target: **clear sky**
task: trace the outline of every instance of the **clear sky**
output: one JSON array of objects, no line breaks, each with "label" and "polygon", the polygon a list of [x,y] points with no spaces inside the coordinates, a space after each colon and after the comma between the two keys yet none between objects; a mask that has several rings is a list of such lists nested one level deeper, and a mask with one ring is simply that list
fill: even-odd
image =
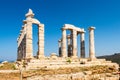
[{"label": "clear sky", "polygon": [[[88,35],[89,35],[88,28],[90,26],[94,26],[96,27],[95,34],[95,40],[96,56],[113,54],[119,52],[120,52],[120,0],[0,0],[0,60],[16,60],[17,54],[17,38],[21,29],[23,24],[22,22],[25,18],[25,14],[27,13],[29,8],[31,8],[35,14],[35,18],[37,18],[41,23],[45,24],[45,55],[49,57],[50,53],[54,52],[58,54],[58,39],[60,39],[62,33],[60,28],[65,24],[72,24],[78,27],[83,28],[86,30],[85,37],[86,54],[88,55],[88,40],[89,42]],[[34,37],[38,36],[37,35],[36,26],[34,25],[33,33]],[[37,40],[36,41],[37,38],[34,38],[34,44],[36,44]],[[79,40],[79,36],[78,38],[78,49],[80,45]],[[37,46],[34,46],[34,50],[37,50]],[[78,50],[78,54],[79,56],[79,52]]]}]

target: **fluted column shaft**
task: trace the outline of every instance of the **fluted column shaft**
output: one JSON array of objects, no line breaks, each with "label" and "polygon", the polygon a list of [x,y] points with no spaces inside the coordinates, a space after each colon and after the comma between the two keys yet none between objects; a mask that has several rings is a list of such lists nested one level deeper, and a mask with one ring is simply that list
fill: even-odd
[{"label": "fluted column shaft", "polygon": [[67,36],[68,48],[68,57],[71,57],[71,36],[69,35]]},{"label": "fluted column shaft", "polygon": [[67,53],[66,44],[66,29],[62,29],[62,44],[61,48],[62,52],[61,54],[63,55],[60,56],[64,57],[67,57],[66,51]]},{"label": "fluted column shaft", "polygon": [[81,58],[85,58],[85,42],[84,33],[86,32],[81,32],[80,40],[81,46],[80,45],[81,49]]},{"label": "fluted column shaft", "polygon": [[73,45],[72,43],[73,49],[72,51],[74,52],[72,52],[73,54],[72,58],[73,57],[77,57],[77,31],[75,30],[74,29],[72,34],[73,42],[72,41]]},{"label": "fluted column shaft", "polygon": [[32,22],[31,21],[27,21],[26,28],[26,51],[25,58],[28,59],[33,57],[33,53],[32,55],[33,51],[32,40]]},{"label": "fluted column shaft", "polygon": [[94,39],[94,31],[95,27],[90,27],[89,30],[89,56],[91,60],[94,60],[95,58],[95,52]]},{"label": "fluted column shaft", "polygon": [[39,59],[42,58],[44,58],[44,24],[39,24],[38,27],[38,54],[37,54]]}]

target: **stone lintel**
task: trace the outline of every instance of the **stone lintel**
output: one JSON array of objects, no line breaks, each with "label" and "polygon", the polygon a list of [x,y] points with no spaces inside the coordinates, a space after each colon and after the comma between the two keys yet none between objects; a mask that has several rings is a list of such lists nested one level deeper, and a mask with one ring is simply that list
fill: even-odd
[{"label": "stone lintel", "polygon": [[75,30],[79,32],[84,32],[84,29],[82,28],[76,27],[73,25],[69,24],[65,24],[63,28],[61,29],[71,30]]}]

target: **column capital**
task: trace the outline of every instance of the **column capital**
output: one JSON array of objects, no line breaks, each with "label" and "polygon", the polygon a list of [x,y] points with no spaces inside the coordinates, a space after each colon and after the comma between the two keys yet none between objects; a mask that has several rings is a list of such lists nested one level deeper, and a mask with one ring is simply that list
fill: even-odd
[{"label": "column capital", "polygon": [[38,24],[38,27],[44,27],[44,24]]},{"label": "column capital", "polygon": [[88,30],[92,30],[97,29],[93,26],[91,26],[91,28],[90,26]]},{"label": "column capital", "polygon": [[32,18],[30,19],[23,20],[23,23],[26,24],[30,22],[32,25]]},{"label": "column capital", "polygon": [[61,28],[62,31],[67,29],[63,28],[65,27]]},{"label": "column capital", "polygon": [[84,31],[78,33],[83,34],[86,32]]}]

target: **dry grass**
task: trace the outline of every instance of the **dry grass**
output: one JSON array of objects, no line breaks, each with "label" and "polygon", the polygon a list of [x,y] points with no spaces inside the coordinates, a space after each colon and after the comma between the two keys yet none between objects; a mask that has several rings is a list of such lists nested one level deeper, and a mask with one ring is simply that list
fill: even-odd
[{"label": "dry grass", "polygon": [[16,69],[14,63],[4,63],[4,65],[2,66],[0,66],[0,70],[15,70]]},{"label": "dry grass", "polygon": [[23,77],[25,78],[26,77],[37,75],[42,75],[40,76],[48,75],[61,74],[67,74],[79,72],[87,71],[91,71],[93,75],[94,74],[107,73],[111,73],[117,71],[113,68],[115,67],[101,66],[95,66],[91,67],[82,67],[70,68],[66,68],[52,69],[46,69],[44,68],[37,70],[28,71],[23,73]]},{"label": "dry grass", "polygon": [[19,78],[20,74],[18,73],[0,73],[0,80],[19,80]]},{"label": "dry grass", "polygon": [[[115,71],[114,67],[104,66],[95,66],[91,67],[80,67],[70,68],[66,68],[52,69],[48,69],[44,68],[37,70],[32,70],[23,72],[23,74],[22,74],[24,79],[26,79],[26,77],[38,75],[45,76],[43,75],[47,75],[62,74],[67,74],[79,72],[87,71],[91,71],[93,75],[94,74],[106,73],[110,73],[115,72]],[[0,74],[0,80],[19,80],[20,74],[21,73],[4,73]],[[8,68],[6,69],[11,69],[9,68],[5,67],[7,68],[3,68],[5,69]]]}]

